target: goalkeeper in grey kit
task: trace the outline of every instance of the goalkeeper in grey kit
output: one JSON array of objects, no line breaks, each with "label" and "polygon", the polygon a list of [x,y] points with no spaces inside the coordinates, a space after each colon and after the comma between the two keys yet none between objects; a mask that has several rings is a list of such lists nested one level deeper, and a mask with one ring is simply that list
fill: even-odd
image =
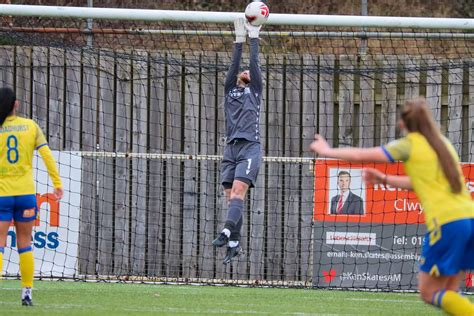
[{"label": "goalkeeper in grey kit", "polygon": [[[259,123],[262,92],[262,78],[259,63],[259,33],[261,26],[253,26],[241,18],[234,21],[236,38],[232,59],[225,81],[225,96],[226,144],[221,165],[221,182],[225,191],[229,207],[224,227],[222,231],[212,244],[217,247],[227,246],[227,251],[223,263],[227,264],[241,252],[240,241],[243,218],[244,201],[248,188],[254,186],[262,160],[262,151],[260,141]],[[250,39],[250,69],[239,73],[240,61],[242,53],[242,46],[246,39],[247,32]]]}]

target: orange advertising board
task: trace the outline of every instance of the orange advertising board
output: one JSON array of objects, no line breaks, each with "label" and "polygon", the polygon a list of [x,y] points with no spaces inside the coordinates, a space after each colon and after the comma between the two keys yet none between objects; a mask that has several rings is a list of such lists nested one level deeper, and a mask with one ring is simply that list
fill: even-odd
[{"label": "orange advertising board", "polygon": [[[403,163],[385,164],[358,164],[334,160],[315,160],[315,178],[314,211],[313,220],[318,221],[372,223],[401,224],[415,224],[424,223],[423,210],[414,192],[381,185],[373,185],[366,183],[362,180],[362,171],[365,166],[377,169],[387,174],[404,175]],[[338,175],[342,171],[350,174],[350,191],[355,201],[363,200],[358,209],[341,208],[344,212],[336,212],[337,204],[340,197],[338,187]],[[463,164],[462,168],[466,181],[467,186],[474,199],[474,164]]]}]

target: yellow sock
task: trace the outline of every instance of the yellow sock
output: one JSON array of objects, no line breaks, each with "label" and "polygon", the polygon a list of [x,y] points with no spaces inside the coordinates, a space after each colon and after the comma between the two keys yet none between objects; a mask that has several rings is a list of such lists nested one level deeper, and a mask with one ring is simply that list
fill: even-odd
[{"label": "yellow sock", "polygon": [[443,289],[444,290],[437,291],[433,296],[432,304],[441,308],[446,312],[452,315],[463,315],[470,316],[474,315],[474,305],[466,298],[461,295],[457,292],[452,291],[448,291]]},{"label": "yellow sock", "polygon": [[21,283],[22,288],[27,287],[33,288],[34,266],[34,258],[31,245],[28,247],[18,249],[20,260]]},{"label": "yellow sock", "polygon": [[4,247],[0,247],[0,278],[2,277],[3,273],[3,259],[4,251]]}]

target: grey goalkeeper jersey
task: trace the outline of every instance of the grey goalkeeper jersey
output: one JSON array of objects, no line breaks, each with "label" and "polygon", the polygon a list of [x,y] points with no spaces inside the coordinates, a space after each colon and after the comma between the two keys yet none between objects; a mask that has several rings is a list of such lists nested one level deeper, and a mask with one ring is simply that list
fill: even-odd
[{"label": "grey goalkeeper jersey", "polygon": [[262,78],[259,63],[259,40],[255,38],[250,38],[250,63],[249,67],[250,77],[250,83],[245,87],[238,87],[236,82],[239,71],[240,63],[242,52],[242,43],[236,43],[233,52],[232,61],[227,74],[225,84],[225,105],[226,130],[227,144],[233,140],[238,138],[247,140],[253,142],[260,142],[260,130],[259,126],[262,88]]}]

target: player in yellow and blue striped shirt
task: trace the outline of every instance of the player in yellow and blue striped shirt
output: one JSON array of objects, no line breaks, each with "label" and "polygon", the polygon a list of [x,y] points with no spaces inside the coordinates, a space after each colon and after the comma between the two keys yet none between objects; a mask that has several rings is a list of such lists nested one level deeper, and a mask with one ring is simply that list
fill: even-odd
[{"label": "player in yellow and blue striped shirt", "polygon": [[461,282],[465,274],[464,270],[474,269],[474,203],[465,185],[465,181],[459,163],[459,159],[451,143],[442,136],[431,115],[425,99],[420,98],[406,102],[402,110],[400,126],[408,131],[407,136],[381,147],[369,148],[331,148],[322,136],[316,135],[310,149],[321,156],[360,162],[388,162],[403,161],[408,176],[387,175],[375,169],[370,168],[364,169],[364,180],[373,184],[385,184],[403,189],[414,190],[424,209],[427,232],[420,261],[419,288],[422,299],[426,302],[434,305],[453,315],[474,315],[474,304],[458,293]]},{"label": "player in yellow and blue striped shirt", "polygon": [[37,215],[36,191],[33,176],[32,162],[34,151],[38,150],[46,166],[53,183],[55,196],[59,199],[63,196],[62,184],[54,158],[41,129],[33,120],[19,117],[16,114],[19,104],[13,91],[9,88],[0,88],[0,95],[0,273],[2,269],[3,255],[10,223],[14,221],[17,237],[18,252],[20,257],[20,268],[22,288],[22,305],[32,305],[32,292],[34,269],[34,260],[31,241],[33,225]]}]

